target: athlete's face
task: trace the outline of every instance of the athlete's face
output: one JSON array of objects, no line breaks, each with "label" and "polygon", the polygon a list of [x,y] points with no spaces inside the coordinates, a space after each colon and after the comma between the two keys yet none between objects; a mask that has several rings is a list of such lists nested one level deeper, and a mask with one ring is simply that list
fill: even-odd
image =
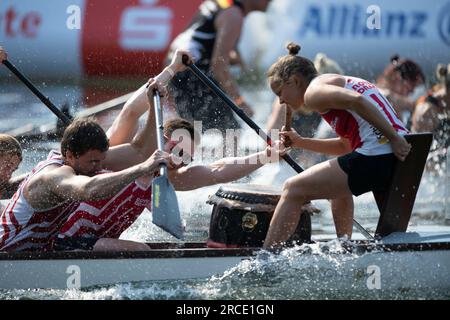
[{"label": "athlete's face", "polygon": [[99,171],[103,170],[103,163],[106,158],[106,152],[102,152],[98,150],[91,150],[80,156],[76,157],[72,152],[68,151],[66,153],[66,160],[67,164],[73,168],[77,174],[91,177],[96,175]]},{"label": "athlete's face", "polygon": [[5,155],[1,156],[0,154],[0,184],[6,182],[10,179],[12,175],[18,168],[21,162],[21,160],[18,156],[14,155]]},{"label": "athlete's face", "polygon": [[297,76],[292,76],[289,80],[281,82],[277,82],[271,81],[270,84],[272,91],[278,96],[280,100],[280,104],[286,104],[290,106],[295,110],[300,109],[304,104],[304,97],[305,89],[303,88],[301,79]]},{"label": "athlete's face", "polygon": [[188,165],[194,161],[193,157],[195,152],[195,144],[193,140],[189,138],[185,140],[181,139],[178,141],[170,140],[166,138],[166,143],[164,147],[164,151],[175,155],[178,159],[175,159],[175,163],[179,160],[180,163],[176,163],[178,165],[177,168],[180,168]]}]

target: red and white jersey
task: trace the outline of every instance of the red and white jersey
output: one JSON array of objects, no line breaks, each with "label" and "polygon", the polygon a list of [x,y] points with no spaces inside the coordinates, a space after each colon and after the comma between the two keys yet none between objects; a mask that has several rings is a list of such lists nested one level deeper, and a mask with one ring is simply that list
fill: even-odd
[{"label": "red and white jersey", "polygon": [[[362,118],[357,113],[347,110],[339,110],[331,109],[330,111],[321,115],[323,119],[327,121],[336,132],[338,136],[349,139],[353,151],[369,156],[388,154],[393,152],[390,144],[388,140],[379,130]],[[374,108],[376,108],[400,135],[406,135],[408,131],[400,119],[389,101],[382,95],[377,87],[368,81],[359,78],[351,77],[346,77],[346,84],[344,88],[358,92],[370,101]]]},{"label": "red and white jersey", "polygon": [[24,190],[31,178],[40,172],[45,168],[51,165],[63,166],[64,162],[60,154],[55,152],[51,152],[47,159],[36,166],[21,185],[1,214],[0,237],[0,251],[22,251],[45,250],[49,249],[52,237],[56,235],[62,224],[67,218],[70,213],[79,205],[75,202],[66,202],[54,208],[42,211],[36,210],[28,203],[24,196]]},{"label": "red and white jersey", "polygon": [[126,187],[113,197],[105,200],[88,202],[82,202],[69,217],[60,230],[57,238],[77,237],[90,236],[98,238],[107,238],[118,239],[123,232],[140,216],[144,209],[150,207],[152,193],[151,182],[144,185],[137,180]]}]

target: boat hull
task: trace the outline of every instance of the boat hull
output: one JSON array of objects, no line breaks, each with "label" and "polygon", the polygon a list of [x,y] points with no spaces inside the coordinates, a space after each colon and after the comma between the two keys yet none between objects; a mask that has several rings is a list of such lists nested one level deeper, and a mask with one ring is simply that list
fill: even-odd
[{"label": "boat hull", "polygon": [[[152,244],[153,250],[146,252],[101,253],[89,252],[66,252],[33,254],[29,253],[0,253],[0,289],[25,289],[42,288],[63,289],[82,288],[132,282],[198,279],[206,279],[215,275],[223,275],[226,270],[239,266],[242,261],[254,259],[260,249],[207,249],[204,244],[171,245],[167,244]],[[450,243],[410,244],[399,244],[381,245],[361,242],[343,246],[344,252],[328,254],[331,258],[340,260],[338,268],[334,263],[318,263],[318,259],[323,259],[323,255],[305,252],[301,256],[301,263],[294,268],[297,275],[303,275],[307,283],[317,286],[318,283],[328,288],[339,290],[353,290],[358,289],[367,290],[375,276],[380,277],[373,283],[374,289],[401,290],[425,288],[440,289],[450,289]]]}]

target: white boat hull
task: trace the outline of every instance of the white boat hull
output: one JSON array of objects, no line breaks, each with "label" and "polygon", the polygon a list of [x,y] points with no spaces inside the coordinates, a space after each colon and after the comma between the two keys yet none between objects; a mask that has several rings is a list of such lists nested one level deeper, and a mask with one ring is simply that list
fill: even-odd
[{"label": "white boat hull", "polygon": [[[0,289],[11,289],[53,288],[58,289],[84,288],[94,286],[146,281],[158,281],[196,279],[206,279],[215,275],[223,275],[226,271],[236,267],[237,272],[242,261],[253,259],[260,249],[207,249],[204,244],[187,244],[183,246],[166,244],[153,244],[153,250],[148,252],[128,253],[65,252],[47,253],[0,253]],[[301,255],[293,273],[304,278],[303,288],[309,284],[315,287],[319,284],[325,288],[336,290],[351,290],[360,289],[367,290],[374,276],[379,278],[371,285],[388,290],[402,290],[426,288],[431,289],[446,289],[450,291],[450,242],[420,243],[375,244],[368,242],[354,242],[344,246],[344,252],[326,254],[330,259],[324,261],[324,254],[305,253]],[[330,261],[339,261],[338,265]]]},{"label": "white boat hull", "polygon": [[1,288],[8,289],[49,288],[55,289],[82,288],[102,285],[146,281],[179,280],[190,279],[207,278],[215,274],[220,274],[241,262],[242,258],[238,257],[212,258],[146,259],[124,259],[104,260],[100,259],[82,260],[59,260],[55,261],[47,260],[4,262],[0,262],[2,273],[0,277]]}]

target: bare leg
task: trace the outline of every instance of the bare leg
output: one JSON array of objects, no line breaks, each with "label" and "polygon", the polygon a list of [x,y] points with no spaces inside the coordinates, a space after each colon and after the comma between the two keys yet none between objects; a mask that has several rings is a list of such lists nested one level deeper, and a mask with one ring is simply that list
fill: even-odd
[{"label": "bare leg", "polygon": [[148,251],[151,249],[146,244],[137,242],[123,240],[115,239],[99,239],[94,246],[93,251],[111,252],[126,251]]},{"label": "bare leg", "polygon": [[277,206],[264,244],[264,248],[268,248],[280,245],[288,240],[295,230],[298,224],[300,217],[297,210],[300,207],[307,201],[319,199],[335,199],[352,196],[347,183],[347,175],[340,167],[336,159],[317,165],[290,179],[285,183],[283,192],[280,200]]},{"label": "bare leg", "polygon": [[332,212],[336,230],[337,237],[340,238],[346,236],[351,239],[353,228],[354,205],[352,196],[343,197],[331,200],[331,204]]}]

